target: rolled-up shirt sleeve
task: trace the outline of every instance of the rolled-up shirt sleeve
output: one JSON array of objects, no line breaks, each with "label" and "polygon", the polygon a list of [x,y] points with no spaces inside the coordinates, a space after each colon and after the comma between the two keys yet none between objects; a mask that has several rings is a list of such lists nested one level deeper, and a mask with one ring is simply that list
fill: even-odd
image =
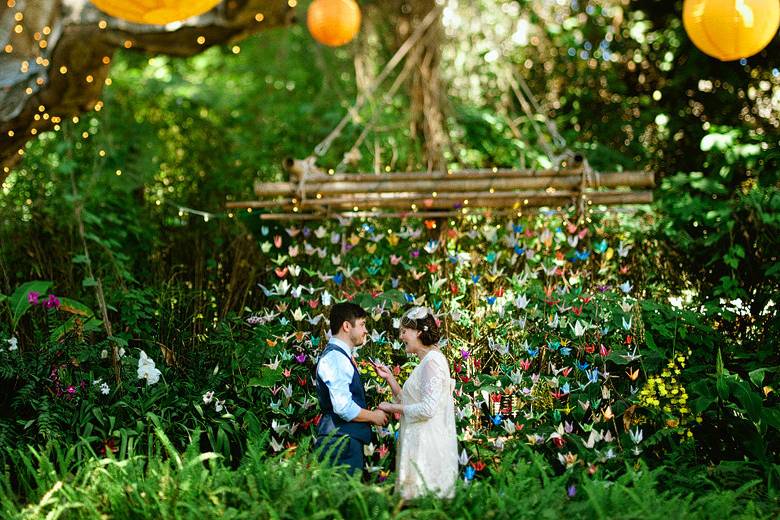
[{"label": "rolled-up shirt sleeve", "polygon": [[334,412],[345,421],[351,421],[359,415],[361,407],[352,400],[352,395],[349,388],[354,372],[354,367],[346,356],[338,352],[329,352],[319,361],[317,374],[327,386]]}]

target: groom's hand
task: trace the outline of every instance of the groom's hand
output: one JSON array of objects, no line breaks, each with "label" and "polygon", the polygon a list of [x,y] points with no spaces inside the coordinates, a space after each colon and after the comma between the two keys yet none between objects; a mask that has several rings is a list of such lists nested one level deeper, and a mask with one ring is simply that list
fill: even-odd
[{"label": "groom's hand", "polygon": [[372,412],[373,416],[371,422],[378,426],[384,426],[387,424],[388,420],[387,414],[381,410],[377,409]]}]

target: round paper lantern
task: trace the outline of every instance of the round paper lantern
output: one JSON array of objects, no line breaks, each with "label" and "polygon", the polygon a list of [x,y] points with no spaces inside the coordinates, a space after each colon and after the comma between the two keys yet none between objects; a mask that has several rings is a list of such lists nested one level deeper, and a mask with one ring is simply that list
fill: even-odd
[{"label": "round paper lantern", "polygon": [[314,39],[323,44],[334,47],[346,44],[356,36],[360,28],[361,14],[359,7],[354,0],[315,0],[309,5],[307,16],[307,26]]},{"label": "round paper lantern", "polygon": [[136,23],[162,25],[182,20],[205,13],[221,2],[221,0],[91,0],[96,7],[110,16]]},{"label": "round paper lantern", "polygon": [[724,61],[729,61],[749,57],[761,51],[774,38],[780,24],[780,2],[776,0],[685,0],[683,6],[683,24],[688,35],[697,48],[708,55]]}]

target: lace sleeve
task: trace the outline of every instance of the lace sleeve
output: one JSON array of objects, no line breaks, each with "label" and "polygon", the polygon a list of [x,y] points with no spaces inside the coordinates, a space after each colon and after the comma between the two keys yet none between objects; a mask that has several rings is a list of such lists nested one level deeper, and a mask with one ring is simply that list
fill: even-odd
[{"label": "lace sleeve", "polygon": [[442,361],[438,357],[428,360],[421,368],[421,375],[422,401],[415,403],[411,403],[404,406],[403,412],[407,419],[412,422],[424,421],[430,419],[434,415],[441,403],[445,387],[444,383],[447,375],[445,367],[442,367]]}]

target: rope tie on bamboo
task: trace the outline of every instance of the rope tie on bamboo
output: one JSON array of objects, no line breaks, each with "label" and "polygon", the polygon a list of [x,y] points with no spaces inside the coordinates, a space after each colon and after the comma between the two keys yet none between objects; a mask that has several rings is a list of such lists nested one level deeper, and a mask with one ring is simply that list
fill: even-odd
[{"label": "rope tie on bamboo", "polygon": [[298,180],[297,193],[299,197],[301,204],[306,200],[306,177],[312,173],[312,168],[316,159],[314,156],[308,156],[303,162],[303,170]]}]

